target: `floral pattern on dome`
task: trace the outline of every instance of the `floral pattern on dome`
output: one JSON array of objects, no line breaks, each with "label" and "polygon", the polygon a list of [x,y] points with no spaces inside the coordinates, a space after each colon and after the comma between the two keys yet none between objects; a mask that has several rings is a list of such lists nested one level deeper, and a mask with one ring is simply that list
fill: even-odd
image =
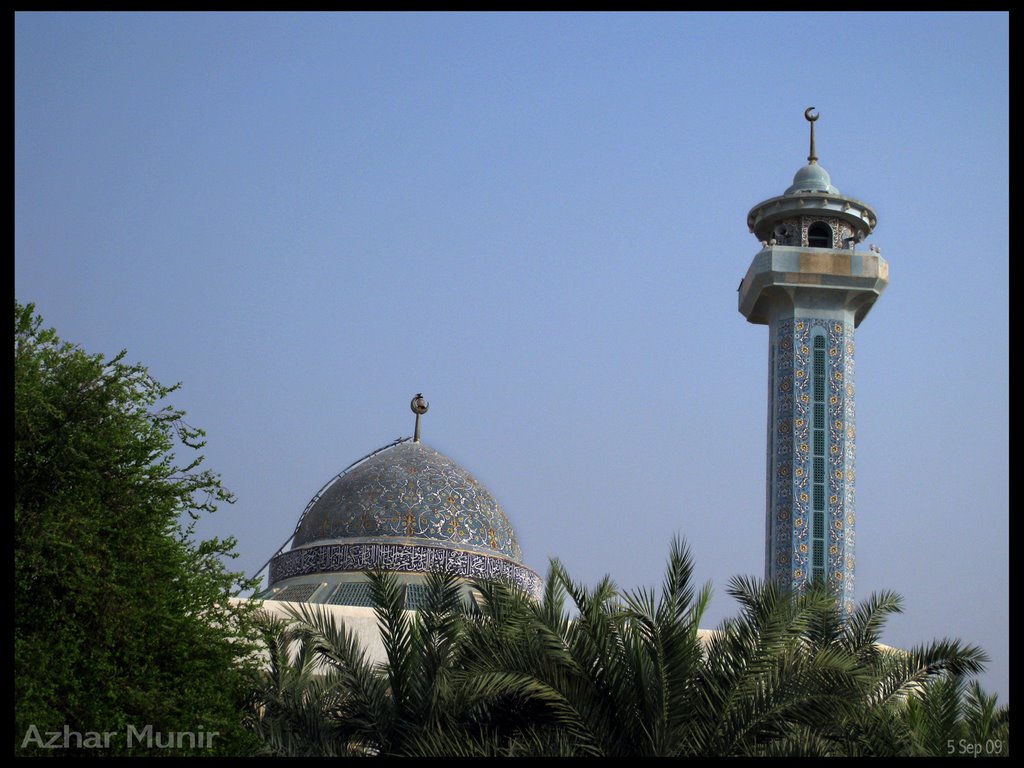
[{"label": "floral pattern on dome", "polygon": [[517,537],[504,511],[488,490],[468,472],[447,457],[422,443],[404,442],[372,456],[333,482],[309,508],[295,535],[293,549],[315,542],[344,540],[365,542],[397,539],[405,543],[442,544],[467,550],[499,554],[519,562],[522,556]]}]

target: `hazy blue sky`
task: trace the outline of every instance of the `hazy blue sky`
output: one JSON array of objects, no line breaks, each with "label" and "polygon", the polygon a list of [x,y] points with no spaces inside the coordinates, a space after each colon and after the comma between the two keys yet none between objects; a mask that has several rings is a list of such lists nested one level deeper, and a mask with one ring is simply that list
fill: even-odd
[{"label": "hazy blue sky", "polygon": [[980,644],[993,658],[982,683],[1008,701],[1008,14],[909,14],[21,14],[15,17],[15,287],[64,338],[110,356],[123,348],[165,382],[184,382],[174,401],[208,432],[207,463],[239,497],[202,526],[201,533],[237,536],[240,568],[254,572],[287,537],[312,493],[350,462],[413,429],[409,399],[421,391],[431,403],[422,438],[472,471],[500,499],[518,531],[527,564],[542,572],[553,555],[588,584],[608,572],[624,587],[659,583],[672,535],[683,534],[696,554],[699,578],[716,588],[708,626],[737,611],[724,589],[733,574],[763,575],[767,331],[738,314],[736,289],[759,245],[744,225],[751,206],[783,192],[807,157],[806,106],[818,108],[817,153],[838,189],[875,207],[880,223],[871,238],[891,265],[891,285],[857,333],[857,593],[892,589],[905,596],[905,613],[890,622],[885,640],[904,646],[952,635]]}]

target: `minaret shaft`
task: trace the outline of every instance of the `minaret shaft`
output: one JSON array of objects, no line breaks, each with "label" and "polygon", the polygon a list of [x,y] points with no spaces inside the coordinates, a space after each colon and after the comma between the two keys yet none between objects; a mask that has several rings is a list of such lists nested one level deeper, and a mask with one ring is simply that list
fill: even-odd
[{"label": "minaret shaft", "polygon": [[799,307],[775,315],[769,325],[769,374],[765,577],[797,590],[812,579],[827,581],[847,605],[852,605],[855,561],[854,546],[855,505],[854,500],[854,315],[848,311],[823,313],[813,308]]}]

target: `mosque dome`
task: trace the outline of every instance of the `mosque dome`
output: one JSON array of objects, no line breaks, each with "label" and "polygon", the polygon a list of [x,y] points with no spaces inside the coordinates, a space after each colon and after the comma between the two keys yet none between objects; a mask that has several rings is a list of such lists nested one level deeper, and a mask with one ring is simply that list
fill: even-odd
[{"label": "mosque dome", "polygon": [[429,573],[447,573],[462,578],[467,589],[474,579],[499,579],[516,584],[531,594],[540,595],[542,582],[538,574],[523,564],[519,541],[507,515],[490,491],[462,466],[419,440],[419,418],[429,407],[419,394],[410,405],[417,417],[415,437],[403,438],[373,452],[344,469],[315,494],[301,514],[287,552],[283,546],[269,562],[268,588],[261,594],[262,599],[356,606],[372,605],[366,573],[370,571],[393,571],[405,590],[407,607],[415,607]]},{"label": "mosque dome", "polygon": [[822,167],[815,162],[802,167],[794,176],[793,184],[783,194],[787,196],[804,193],[826,193],[839,196],[840,191],[832,185],[829,173]]},{"label": "mosque dome", "polygon": [[295,533],[292,550],[300,549],[309,545],[337,542],[354,543],[394,543],[452,548],[520,560],[522,555],[516,535],[503,509],[486,487],[453,460],[421,442],[405,441],[374,454],[330,483],[309,506]]}]

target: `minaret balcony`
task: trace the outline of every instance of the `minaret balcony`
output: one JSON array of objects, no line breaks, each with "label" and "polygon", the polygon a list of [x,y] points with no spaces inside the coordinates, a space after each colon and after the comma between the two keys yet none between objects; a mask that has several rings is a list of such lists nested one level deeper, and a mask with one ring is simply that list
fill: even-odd
[{"label": "minaret balcony", "polygon": [[855,325],[859,325],[889,282],[888,262],[876,252],[794,246],[769,245],[764,247],[754,258],[738,290],[739,311],[753,324],[768,324],[777,312],[784,311],[809,303],[816,305],[829,304],[834,308],[853,312]]}]

